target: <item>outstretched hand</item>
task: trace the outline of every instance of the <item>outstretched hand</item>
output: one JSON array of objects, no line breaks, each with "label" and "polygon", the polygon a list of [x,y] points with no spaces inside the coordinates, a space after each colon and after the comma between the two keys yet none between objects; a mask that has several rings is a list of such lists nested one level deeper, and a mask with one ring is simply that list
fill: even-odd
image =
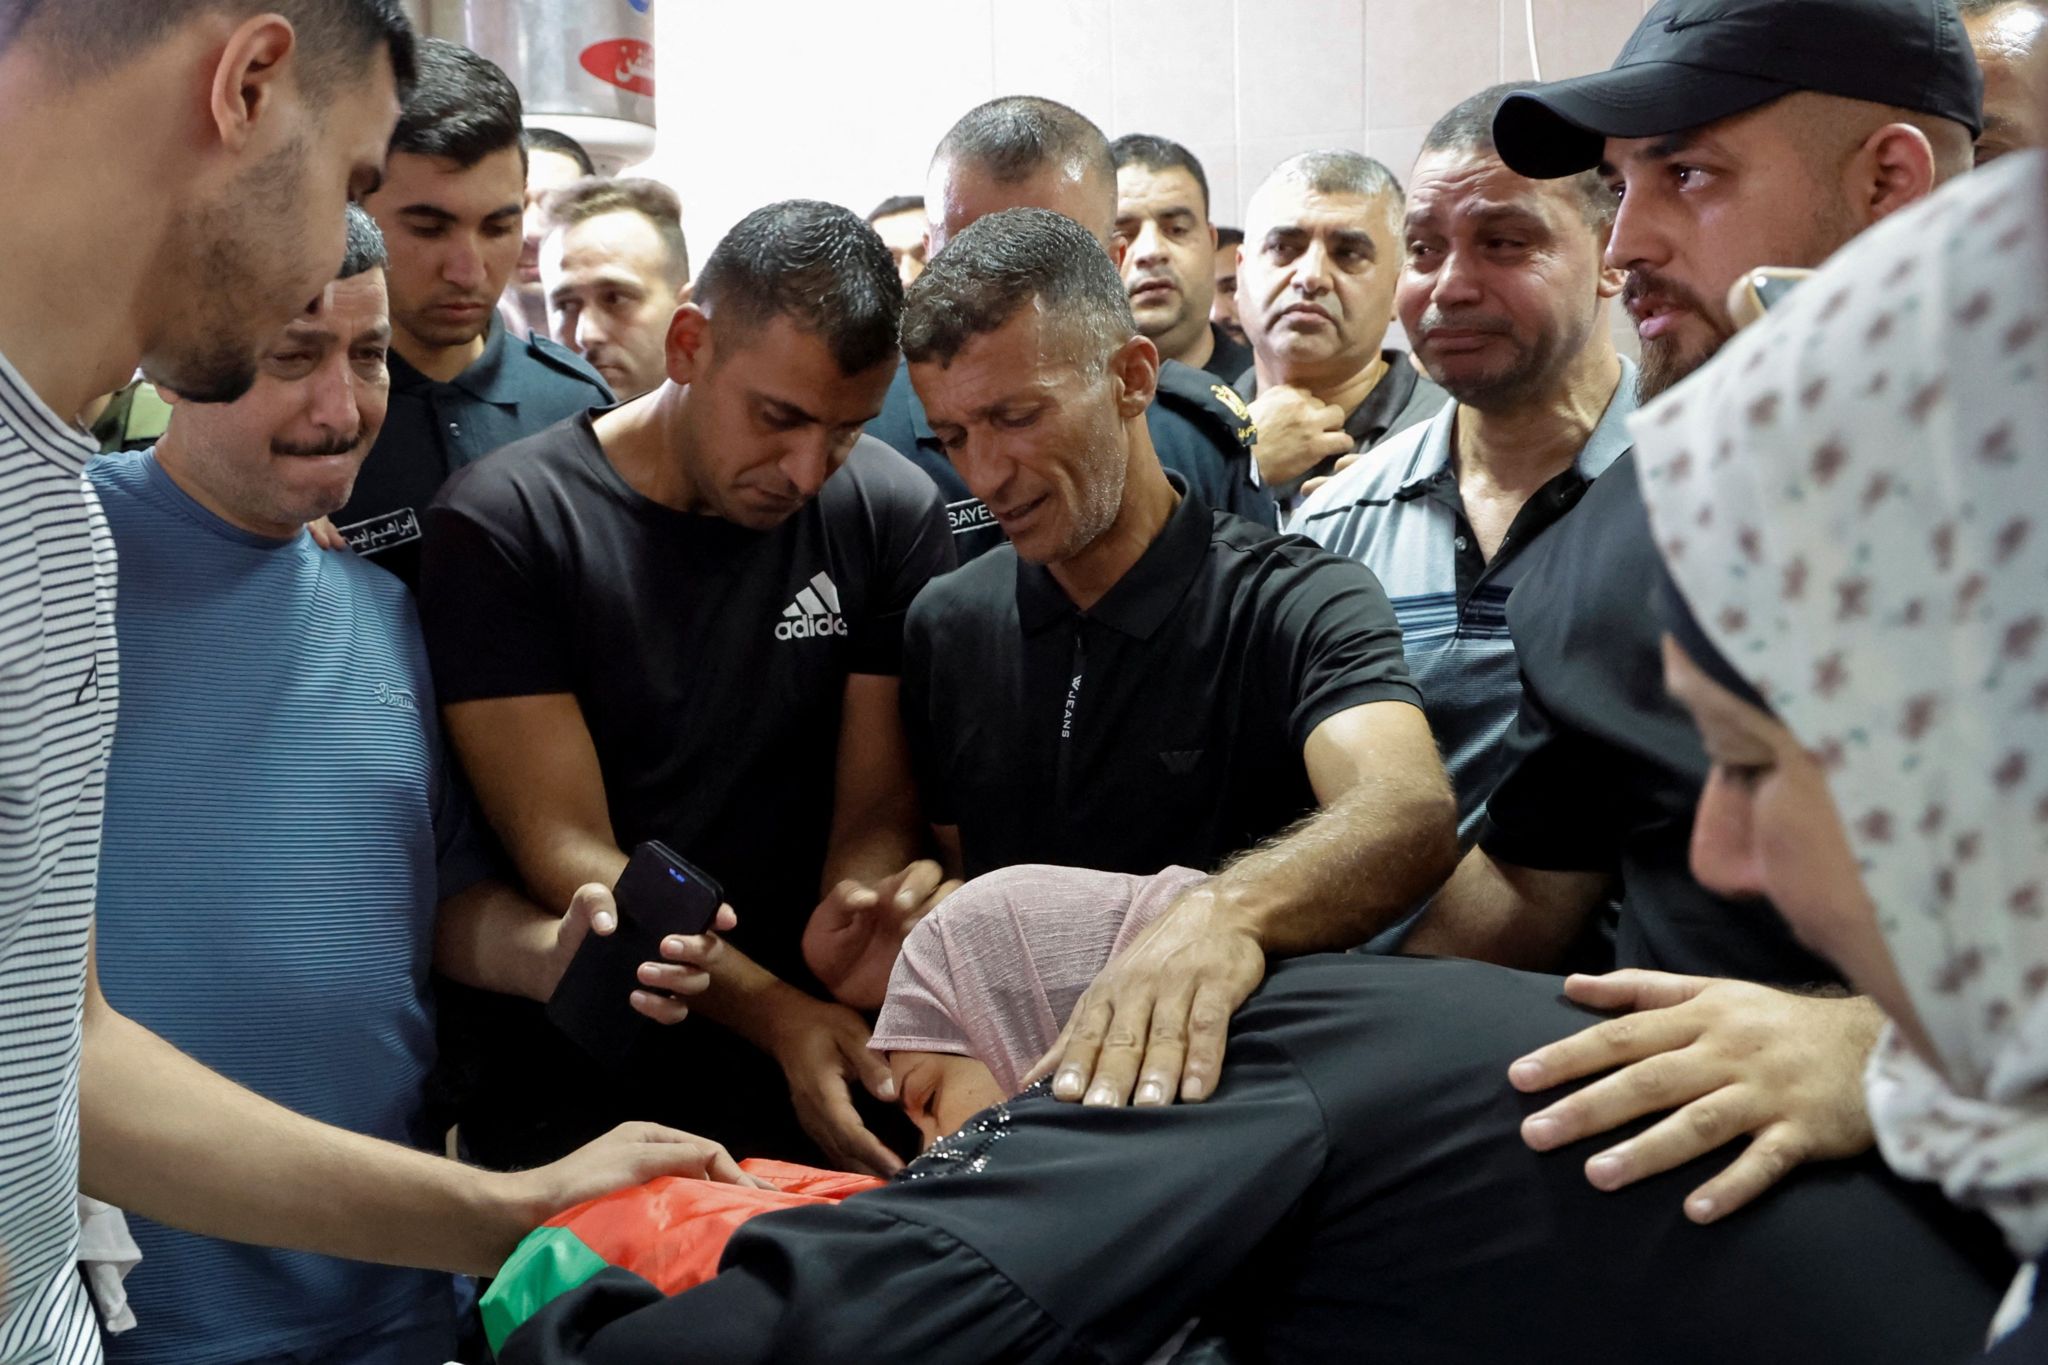
[{"label": "outstretched hand", "polygon": [[1512,1085],[1529,1094],[1603,1072],[1613,1072],[1524,1120],[1523,1139],[1537,1151],[1559,1148],[1652,1113],[1672,1111],[1647,1130],[1588,1159],[1586,1176],[1598,1189],[1613,1190],[1676,1167],[1746,1135],[1751,1141],[1726,1169],[1686,1197],[1685,1212],[1694,1222],[1709,1223],[1749,1203],[1804,1162],[1851,1157],[1867,1150],[1874,1141],[1861,1086],[1862,1068],[1882,1026],[1882,1014],[1864,997],[1809,997],[1745,982],[1635,970],[1567,978],[1566,994],[1579,1005],[1624,1013],[1521,1058],[1508,1070]]}]

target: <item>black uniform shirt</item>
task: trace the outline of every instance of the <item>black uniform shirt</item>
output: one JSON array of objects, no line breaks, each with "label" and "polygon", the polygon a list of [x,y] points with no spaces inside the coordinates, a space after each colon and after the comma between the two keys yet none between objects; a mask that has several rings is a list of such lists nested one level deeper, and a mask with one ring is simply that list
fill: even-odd
[{"label": "black uniform shirt", "polygon": [[1222,329],[1220,325],[1212,321],[1209,324],[1213,348],[1210,358],[1200,368],[1227,383],[1234,383],[1239,376],[1253,365],[1253,351],[1247,343],[1238,340]]},{"label": "black uniform shirt", "polygon": [[[1277,512],[1263,492],[1252,485],[1249,469],[1254,432],[1248,413],[1233,392],[1205,372],[1172,361],[1162,366],[1158,395],[1147,413],[1147,424],[1162,466],[1185,477],[1190,487],[1213,507],[1236,511],[1268,525],[1277,525]],[[1006,542],[992,514],[968,489],[939,444],[911,382],[907,362],[899,366],[881,412],[865,430],[914,462],[940,490],[962,564]]]},{"label": "black uniform shirt", "polygon": [[1008,545],[933,583],[915,602],[906,628],[903,695],[908,733],[932,823],[958,826],[968,876],[1018,863],[1052,863],[1142,874],[1176,863],[1205,870],[1280,830],[1317,806],[1302,753],[1310,732],[1336,712],[1374,701],[1420,702],[1404,663],[1396,619],[1375,577],[1362,565],[1222,512],[1188,493],[1138,563],[1088,612],[1078,612],[1045,568],[1021,562]]},{"label": "black uniform shirt", "polygon": [[331,518],[355,551],[397,575],[417,590],[424,512],[450,474],[496,450],[586,409],[609,405],[614,399],[601,377],[578,356],[544,337],[513,338],[494,314],[484,352],[454,380],[444,383],[428,378],[395,351],[389,354],[390,400],[385,424],[360,472],[348,503]]},{"label": "black uniform shirt", "polygon": [[[611,825],[621,848],[658,838],[719,880],[741,920],[730,941],[779,977],[809,987],[799,940],[818,897],[832,813],[843,699],[848,675],[898,673],[904,612],[927,580],[953,566],[952,549],[931,484],[880,443],[862,439],[812,502],[768,532],[662,506],[637,494],[608,460],[585,413],[456,473],[430,509],[419,605],[441,702],[573,693],[596,748]],[[633,1061],[661,1084],[610,1085],[560,1037],[524,1043],[509,1072],[483,1082],[490,1119],[466,1116],[463,1127],[486,1160],[548,1160],[625,1117],[658,1119],[760,1151],[793,1133],[779,1069],[724,1030],[694,1022],[672,1029],[648,1028]]]},{"label": "black uniform shirt", "polygon": [[1662,574],[1630,451],[1617,459],[1537,548],[1508,602],[1507,615],[1524,683],[1521,705],[1504,746],[1500,781],[1489,800],[1478,843],[1498,861],[1542,870],[1615,872],[1622,883],[1616,964],[1793,986],[1836,982],[1838,973],[1797,943],[1775,909],[1762,902],[1736,903],[1710,893],[1689,872],[1689,843],[1709,764],[1692,720],[1663,687],[1659,619],[1649,596]]}]

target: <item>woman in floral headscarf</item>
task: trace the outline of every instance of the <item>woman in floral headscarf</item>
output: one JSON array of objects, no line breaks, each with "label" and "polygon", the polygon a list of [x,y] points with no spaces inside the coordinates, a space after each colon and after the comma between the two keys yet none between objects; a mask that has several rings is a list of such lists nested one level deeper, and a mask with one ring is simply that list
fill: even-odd
[{"label": "woman in floral headscarf", "polygon": [[[2048,1252],[2048,193],[2042,153],[2011,157],[1860,239],[1696,378],[1636,417],[1645,499],[1678,592],[1666,667],[1674,692],[1694,710],[1715,766],[1694,830],[1694,871],[1717,890],[1768,894],[1811,946],[1835,960],[1893,1021],[1868,1064],[1867,1093],[1882,1152],[1892,1166],[1993,1217],[2023,1261]],[[2034,1305],[2033,1320],[1998,1352],[2048,1359],[2048,1307],[2024,1272],[1997,1324],[2005,1332]]]}]

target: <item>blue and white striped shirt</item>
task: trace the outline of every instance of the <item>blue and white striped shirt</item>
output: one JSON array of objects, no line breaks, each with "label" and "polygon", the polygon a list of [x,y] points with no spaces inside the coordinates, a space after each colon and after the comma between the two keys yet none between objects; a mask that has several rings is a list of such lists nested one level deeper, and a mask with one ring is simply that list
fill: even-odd
[{"label": "blue and white striped shirt", "polygon": [[1405,657],[1449,770],[1459,803],[1461,841],[1469,843],[1499,770],[1500,748],[1520,703],[1519,671],[1506,620],[1507,599],[1545,531],[1576,502],[1583,489],[1631,445],[1624,420],[1636,409],[1636,368],[1625,358],[1619,388],[1570,469],[1532,496],[1497,554],[1461,585],[1460,558],[1476,565],[1479,556],[1465,522],[1452,456],[1457,403],[1449,402],[1428,423],[1399,432],[1329,481],[1296,511],[1287,529],[1370,567],[1386,589],[1402,628]]}]

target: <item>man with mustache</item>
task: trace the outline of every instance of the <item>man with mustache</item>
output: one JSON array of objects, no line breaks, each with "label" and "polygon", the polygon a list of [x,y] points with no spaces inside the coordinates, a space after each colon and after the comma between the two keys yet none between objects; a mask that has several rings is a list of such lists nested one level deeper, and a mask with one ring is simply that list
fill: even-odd
[{"label": "man with mustache", "polygon": [[[1674,1111],[1643,1135],[1602,1143],[1584,1165],[1589,1181],[1611,1191],[1733,1142],[1747,1145],[1686,1198],[1687,1216],[1708,1223],[1749,1202],[1800,1163],[1863,1152],[1872,1140],[1858,1078],[1880,1018],[1868,1000],[1802,993],[1839,977],[1797,943],[1769,907],[1721,900],[1692,877],[1687,856],[1708,767],[1694,726],[1658,685],[1658,621],[1644,599],[1658,563],[1630,454],[1599,480],[1529,570],[1507,608],[1525,689],[1478,844],[1417,926],[1407,948],[1550,970],[1610,896],[1621,900],[1614,975],[1568,979],[1572,999],[1625,1015],[1529,1055],[1510,1069],[1514,1085],[1533,1094],[1603,1071],[1616,1073],[1528,1117],[1524,1139],[1548,1152],[1646,1114]],[[1660,0],[1611,70],[1510,96],[1493,126],[1500,159],[1523,176],[1566,178],[1597,168],[1619,201],[1606,263],[1629,274],[1624,296],[1642,343],[1640,397],[1650,399],[1706,364],[1733,334],[1729,290],[1757,266],[1817,266],[1864,229],[1971,167],[1983,84],[1955,8],[1906,0]],[[1818,394],[1779,393],[1768,374],[1754,375],[1750,404],[1725,414],[1725,423],[1771,424],[1779,405],[1818,401]],[[1787,583],[1786,592],[1841,593],[1844,612],[1856,610],[1854,582]]]},{"label": "man with mustache", "polygon": [[1381,163],[1351,151],[1311,151],[1284,161],[1254,193],[1247,208],[1244,245],[1238,255],[1237,313],[1255,354],[1255,371],[1237,381],[1260,432],[1255,454],[1258,480],[1285,513],[1292,511],[1306,479],[1330,472],[1341,456],[1367,449],[1438,412],[1447,396],[1434,383],[1418,375],[1406,354],[1382,348],[1400,267],[1398,247],[1403,198],[1398,181]]},{"label": "man with mustache", "polygon": [[1211,320],[1216,286],[1217,230],[1210,221],[1209,183],[1199,160],[1181,144],[1148,134],[1126,134],[1110,144],[1117,165],[1118,201],[1116,232],[1127,243],[1122,269],[1140,331],[1157,345],[1163,358],[1204,370],[1231,384],[1251,365],[1250,348]]},{"label": "man with mustache", "polygon": [[1621,292],[1623,273],[1600,262],[1615,201],[1595,174],[1531,182],[1503,166],[1492,145],[1492,117],[1513,86],[1498,86],[1466,99],[1431,128],[1410,177],[1396,309],[1426,374],[1454,397],[1432,419],[1381,442],[1376,454],[1331,478],[1298,509],[1288,528],[1367,565],[1386,587],[1401,621],[1405,652],[1459,797],[1461,834],[1469,841],[1494,780],[1520,692],[1515,653],[1503,619],[1509,594],[1552,529],[1629,443],[1624,420],[1635,409],[1633,368],[1617,354],[1608,324],[1609,302]]},{"label": "man with mustache", "polygon": [[[437,725],[423,642],[408,594],[382,571],[317,547],[302,527],[341,503],[385,415],[388,322],[379,233],[354,206],[343,274],[271,342],[250,392],[229,405],[175,401],[169,429],[155,450],[103,456],[89,471],[125,570],[113,605],[125,687],[110,758],[97,895],[99,981],[110,1005],[212,1067],[299,1114],[386,1142],[434,1150],[441,1144],[423,1114],[423,1082],[436,1053],[425,983],[429,966],[478,987],[543,999],[607,901],[588,888],[550,915],[490,876]],[[143,1260],[125,1282],[139,1325],[110,1341],[117,1362],[282,1359],[398,1365],[450,1358],[457,1306],[449,1275],[242,1245],[131,1217]],[[701,991],[718,949],[702,942],[688,963],[647,964],[675,992]],[[372,1207],[350,1210],[377,1235]]]},{"label": "man with mustache", "polygon": [[[1597,1189],[1615,1190],[1709,1154],[1717,1174],[1690,1189],[1686,1216],[1709,1223],[1750,1202],[1803,1162],[1858,1154],[1871,1142],[1858,1079],[1880,1017],[1866,999],[1840,997],[1837,975],[1798,944],[1768,906],[1730,904],[1692,878],[1686,856],[1708,764],[1689,718],[1661,689],[1657,622],[1645,599],[1658,563],[1629,455],[1612,463],[1528,567],[1507,611],[1525,689],[1476,843],[1407,938],[1405,952],[1475,957],[1531,970],[1557,970],[1614,897],[1622,902],[1610,976],[1568,978],[1573,1001],[1626,1015],[1519,1059],[1508,1079],[1529,1094],[1614,1072],[1526,1118],[1524,1139],[1551,1152],[1649,1115],[1664,1115],[1640,1135],[1601,1142],[1583,1167]],[[1611,70],[1513,95],[1503,102],[1492,132],[1501,162],[1527,178],[1571,177],[1596,168],[1620,203],[1605,260],[1631,277],[1624,293],[1642,343],[1640,397],[1652,397],[1707,362],[1735,330],[1724,300],[1746,273],[1765,265],[1815,266],[1867,227],[1971,167],[1982,83],[1953,5],[1893,0],[1659,0]],[[1178,1035],[1153,1058],[1117,1008],[1075,1035],[1063,1055],[1055,1093],[1127,1095],[1139,1081],[1170,1082],[1194,1048]],[[1203,963],[1113,963],[1090,993],[1142,1004],[1159,995],[1256,986],[1219,952]],[[1726,420],[1770,423],[1779,405],[1803,401],[1757,377],[1756,402]],[[1856,610],[1856,585],[1792,585],[1797,590],[1844,592],[1844,610]]]},{"label": "man with mustache", "polygon": [[584,360],[541,334],[518,340],[507,332],[496,309],[521,253],[526,165],[519,94],[499,67],[457,44],[431,38],[421,42],[420,78],[394,133],[385,183],[365,201],[389,243],[392,337],[390,415],[348,502],[331,519],[350,547],[417,588],[422,517],[450,473],[584,409],[612,402],[612,392]]}]

